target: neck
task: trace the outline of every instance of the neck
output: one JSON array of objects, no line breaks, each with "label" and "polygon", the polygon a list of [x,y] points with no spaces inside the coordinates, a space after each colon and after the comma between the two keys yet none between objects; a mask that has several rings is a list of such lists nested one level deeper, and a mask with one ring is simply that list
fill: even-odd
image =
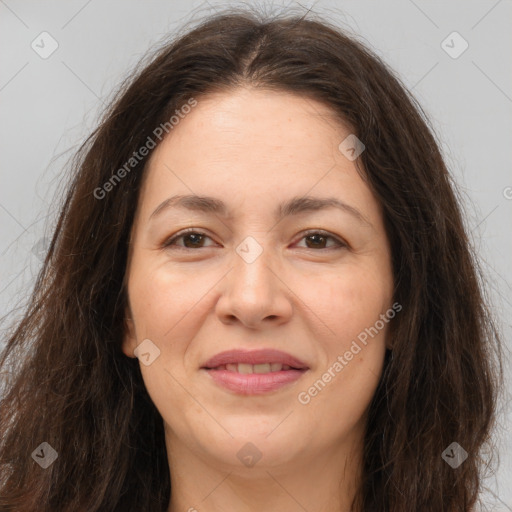
[{"label": "neck", "polygon": [[235,510],[239,512],[295,512],[299,511],[316,512],[349,512],[357,489],[361,482],[362,454],[362,439],[353,439],[334,448],[330,446],[324,450],[283,461],[265,461],[265,456],[252,467],[246,467],[235,458],[231,464],[211,457],[203,451],[193,452],[168,433],[166,440],[171,478],[171,498],[167,512],[212,512],[222,510]]}]

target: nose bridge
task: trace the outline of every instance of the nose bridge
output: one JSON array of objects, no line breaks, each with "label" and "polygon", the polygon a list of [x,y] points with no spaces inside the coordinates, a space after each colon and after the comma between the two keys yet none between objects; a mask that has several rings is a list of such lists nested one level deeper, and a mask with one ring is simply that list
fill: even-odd
[{"label": "nose bridge", "polygon": [[254,236],[250,235],[243,239],[241,243],[235,249],[236,254],[234,258],[234,273],[233,280],[235,284],[241,286],[241,290],[246,297],[253,295],[258,295],[260,301],[265,293],[270,293],[273,284],[272,261],[274,257],[272,250],[264,236],[259,236],[257,240]]},{"label": "nose bridge", "polygon": [[225,287],[217,305],[217,313],[225,319],[235,317],[244,324],[254,326],[266,318],[288,318],[292,309],[284,291],[281,281],[275,277],[275,272],[277,255],[273,251],[268,242],[272,237],[260,236],[258,241],[255,235],[245,237],[235,249],[236,254],[233,255],[232,271],[228,274]]}]

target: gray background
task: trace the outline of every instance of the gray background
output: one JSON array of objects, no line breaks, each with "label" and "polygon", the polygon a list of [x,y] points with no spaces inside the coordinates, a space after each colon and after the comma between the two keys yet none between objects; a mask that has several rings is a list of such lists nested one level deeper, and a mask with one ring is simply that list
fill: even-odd
[{"label": "gray background", "polygon": [[[12,309],[22,305],[41,265],[41,252],[51,231],[58,205],[51,203],[55,193],[66,183],[64,165],[94,126],[101,108],[111,95],[113,89],[145,52],[169,33],[174,33],[186,22],[193,23],[224,6],[240,5],[234,2],[160,1],[34,1],[0,0],[0,159],[0,316],[9,313],[9,321],[21,313]],[[399,73],[407,86],[416,96],[432,120],[448,165],[462,193],[469,230],[488,281],[493,308],[506,340],[505,361],[508,384],[500,406],[499,427],[495,438],[500,450],[500,463],[496,476],[485,480],[489,489],[485,497],[489,510],[512,511],[512,409],[510,405],[511,377],[511,327],[512,182],[510,142],[512,133],[512,4],[511,0],[430,2],[417,0],[377,1],[321,1],[300,3],[356,34]],[[469,43],[468,49],[455,59],[447,54],[441,43],[455,30]],[[43,30],[58,42],[58,49],[45,60],[30,46],[37,43]],[[268,11],[301,9],[297,2],[251,2]],[[454,42],[454,50],[460,48],[460,41]]]}]

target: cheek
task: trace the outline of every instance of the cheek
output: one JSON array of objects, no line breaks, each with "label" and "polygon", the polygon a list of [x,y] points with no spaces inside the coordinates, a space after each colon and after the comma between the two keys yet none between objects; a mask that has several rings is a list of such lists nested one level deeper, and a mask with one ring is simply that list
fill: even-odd
[{"label": "cheek", "polygon": [[207,278],[202,279],[177,271],[171,271],[163,266],[154,269],[144,268],[143,264],[132,277],[129,288],[131,308],[137,323],[137,327],[140,334],[146,336],[152,336],[164,343],[179,332],[187,324],[187,320],[193,315],[195,311],[200,309],[202,300],[215,281]]},{"label": "cheek", "polygon": [[348,267],[335,275],[331,275],[309,288],[306,305],[310,307],[318,316],[324,325],[323,332],[333,340],[333,344],[337,349],[341,349],[365,329],[375,324],[381,314],[389,307],[391,299],[391,285],[388,279],[383,277],[380,273],[367,268]]},{"label": "cheek", "polygon": [[335,277],[323,281],[322,286],[316,286],[312,295],[310,304],[316,304],[318,315],[329,329],[324,329],[325,335],[318,338],[325,352],[325,358],[309,380],[299,403],[308,402],[309,411],[321,416],[327,413],[335,426],[333,432],[343,424],[348,429],[360,420],[371,400],[380,379],[385,353],[385,338],[388,324],[379,321],[380,317],[390,306],[392,287],[390,279],[379,271],[368,268],[347,268]]},{"label": "cheek", "polygon": [[[190,400],[190,396],[182,386],[188,377],[184,372],[183,363],[189,340],[193,338],[198,327],[196,317],[201,307],[201,299],[212,285],[207,280],[190,278],[175,271],[171,272],[163,266],[152,267],[141,259],[131,276],[128,286],[131,310],[134,318],[138,344],[145,339],[150,339],[160,350],[158,357],[149,365],[140,364],[144,384],[151,399],[162,416],[168,421],[172,410],[186,411],[185,415],[200,416],[201,411]],[[177,422],[186,422],[185,418],[179,415]]]}]

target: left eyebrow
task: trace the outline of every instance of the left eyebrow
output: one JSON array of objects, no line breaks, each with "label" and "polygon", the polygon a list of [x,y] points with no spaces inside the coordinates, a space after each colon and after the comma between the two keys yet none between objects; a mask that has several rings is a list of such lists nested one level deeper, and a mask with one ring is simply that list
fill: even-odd
[{"label": "left eyebrow", "polygon": [[[292,216],[311,211],[317,211],[330,208],[337,208],[351,215],[361,222],[371,227],[372,225],[361,212],[354,207],[343,202],[336,198],[332,197],[323,198],[311,196],[305,196],[301,197],[294,197],[280,204],[275,211],[274,216],[277,220],[281,220],[286,217]],[[173,208],[178,208],[208,213],[214,213],[225,218],[233,218],[234,215],[230,213],[227,206],[221,199],[209,196],[189,195],[176,195],[168,198],[161,203],[152,213],[149,218],[150,220],[166,210]]]}]

